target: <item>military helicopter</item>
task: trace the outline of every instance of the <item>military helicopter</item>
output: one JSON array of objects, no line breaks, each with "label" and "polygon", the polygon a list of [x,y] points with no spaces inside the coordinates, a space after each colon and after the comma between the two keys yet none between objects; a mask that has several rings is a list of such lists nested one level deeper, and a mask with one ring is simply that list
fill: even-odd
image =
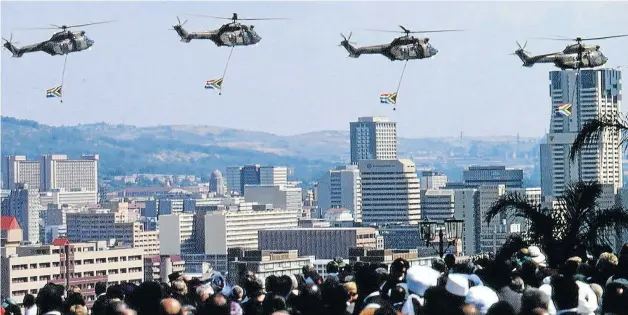
[{"label": "military helicopter", "polygon": [[192,14],[189,15],[230,20],[232,21],[223,25],[218,29],[214,30],[195,32],[188,32],[183,27],[187,20],[182,23],[177,16],[178,24],[173,26],[173,28],[180,37],[182,42],[188,43],[193,39],[208,39],[214,42],[218,47],[223,46],[227,46],[231,47],[236,46],[243,46],[254,45],[261,41],[261,37],[254,30],[254,25],[246,25],[238,22],[238,20],[284,20],[284,18],[255,18],[239,19],[237,13],[233,13],[233,17],[229,18]]},{"label": "military helicopter", "polygon": [[24,54],[40,51],[47,53],[52,56],[59,55],[65,55],[74,52],[82,51],[91,48],[94,43],[94,41],[86,36],[84,31],[79,31],[73,32],[67,29],[98,24],[108,23],[113,21],[102,21],[104,22],[99,22],[66,26],[51,25],[53,27],[39,28],[29,28],[32,29],[60,29],[62,30],[52,35],[50,39],[42,42],[17,48],[12,42],[12,35],[9,40],[3,39],[5,42],[3,46],[13,54],[13,57],[20,57]]},{"label": "military helicopter", "polygon": [[627,35],[617,35],[612,36],[589,38],[584,38],[578,37],[574,39],[566,38],[538,38],[541,39],[571,41],[576,41],[577,43],[566,47],[563,51],[553,53],[538,55],[532,55],[525,50],[527,42],[522,46],[517,42],[519,48],[512,54],[518,56],[523,62],[523,67],[531,67],[537,63],[553,63],[555,67],[559,68],[562,70],[571,69],[578,70],[582,68],[593,68],[605,65],[609,59],[600,51],[600,45],[588,45],[581,43],[586,40],[597,40],[622,37],[626,37]]},{"label": "military helicopter", "polygon": [[345,48],[349,53],[349,57],[357,58],[364,54],[380,54],[392,61],[398,60],[403,61],[415,59],[423,59],[435,56],[439,51],[429,43],[429,38],[425,37],[416,37],[409,35],[413,33],[425,33],[446,32],[463,31],[461,30],[444,30],[422,31],[411,31],[401,25],[398,26],[403,30],[401,31],[371,30],[372,31],[402,33],[406,35],[393,39],[390,43],[386,44],[358,47],[354,47],[349,40],[352,34],[351,32],[348,38],[341,33],[343,40],[339,45]]}]

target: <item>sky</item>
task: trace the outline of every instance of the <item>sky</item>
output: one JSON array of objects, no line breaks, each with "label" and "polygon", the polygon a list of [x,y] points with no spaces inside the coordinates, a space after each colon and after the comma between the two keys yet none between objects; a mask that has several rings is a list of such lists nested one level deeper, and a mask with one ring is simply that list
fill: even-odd
[{"label": "sky", "polygon": [[[45,27],[51,24],[79,24],[107,20],[117,22],[82,28],[95,43],[92,50],[69,54],[64,82],[64,102],[45,98],[45,90],[60,85],[64,56],[50,56],[42,52],[12,58],[9,52],[3,49],[1,60],[1,115],[34,120],[44,124],[59,125],[99,122],[145,126],[180,124],[210,125],[290,135],[321,130],[348,130],[350,122],[361,116],[386,116],[397,122],[398,134],[403,137],[471,136],[514,135],[541,137],[547,129],[551,110],[548,88],[548,72],[555,69],[549,63],[523,69],[520,59],[509,54],[529,38],[526,50],[536,54],[561,51],[569,42],[530,39],[554,35],[592,37],[628,34],[628,2],[261,2],[91,2],[19,2],[1,1],[1,34],[24,45],[49,39],[55,30],[17,30],[21,28]],[[396,34],[366,31],[362,29],[396,30],[400,24],[412,30],[465,29],[461,32],[429,34],[430,42],[439,52],[434,59],[409,60],[399,92],[396,112],[391,105],[379,104],[380,93],[395,92],[403,66],[401,61],[392,62],[380,55],[364,55],[356,59],[347,57],[348,53],[339,45],[342,33],[354,32],[351,40],[363,46],[390,42]],[[262,40],[257,46],[235,47],[223,85],[223,94],[204,89],[205,81],[222,76],[230,48],[217,46],[207,39],[182,43],[172,29],[177,17],[189,21],[183,26],[189,31],[217,29],[224,21],[186,15],[199,14],[230,17],[236,11],[240,18],[285,17],[286,21],[252,21]],[[628,64],[628,37],[592,42],[601,45],[611,67]]]}]

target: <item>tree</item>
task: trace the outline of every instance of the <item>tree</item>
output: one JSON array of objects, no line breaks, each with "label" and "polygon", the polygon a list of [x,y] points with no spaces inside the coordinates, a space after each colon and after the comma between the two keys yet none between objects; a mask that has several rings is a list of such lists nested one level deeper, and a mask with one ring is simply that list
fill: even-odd
[{"label": "tree", "polygon": [[592,119],[586,122],[578,133],[576,138],[574,141],[570,150],[570,160],[574,161],[577,154],[588,148],[597,144],[600,139],[603,139],[603,134],[606,133],[612,135],[619,133],[621,137],[619,145],[621,146],[628,141],[628,121],[620,115],[609,115],[596,119]]},{"label": "tree", "polygon": [[[613,247],[611,236],[615,235],[624,229],[628,228],[628,213],[621,207],[615,207],[608,209],[601,209],[597,202],[602,194],[602,186],[596,182],[584,182],[580,181],[569,185],[552,209],[530,204],[522,194],[516,193],[509,193],[503,196],[490,208],[486,215],[485,219],[488,224],[495,216],[503,214],[524,219],[528,222],[528,230],[530,242],[536,244],[543,249],[547,256],[549,265],[555,267],[563,263],[567,258],[578,255],[582,247],[595,256],[599,255],[607,246]],[[615,234],[610,233],[613,229]]]}]

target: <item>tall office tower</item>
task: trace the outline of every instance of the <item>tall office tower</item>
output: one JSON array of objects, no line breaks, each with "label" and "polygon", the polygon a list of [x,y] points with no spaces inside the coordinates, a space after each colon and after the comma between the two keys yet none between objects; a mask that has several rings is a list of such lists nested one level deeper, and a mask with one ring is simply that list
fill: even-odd
[{"label": "tall office tower", "polygon": [[26,156],[7,156],[3,158],[2,167],[2,184],[3,189],[11,190],[15,188],[17,183],[22,183],[26,184],[30,187],[39,189],[40,185],[40,167],[38,161],[28,161]]},{"label": "tall office tower", "polygon": [[40,212],[46,209],[40,204],[39,190],[36,188],[31,188],[26,184],[18,183],[7,198],[2,203],[2,216],[14,216],[18,221],[23,231],[23,239],[35,243],[39,242],[40,238],[40,226],[39,222],[40,218]]},{"label": "tall office tower", "polygon": [[421,175],[420,182],[421,190],[434,189],[439,189],[445,187],[448,179],[446,175],[433,171],[423,171]]},{"label": "tall office tower", "polygon": [[357,164],[359,160],[365,159],[372,160],[397,160],[397,145],[396,122],[390,122],[388,117],[359,117],[357,122],[351,122],[350,125],[351,164]]},{"label": "tall office tower", "polygon": [[247,165],[242,167],[240,174],[240,193],[244,195],[244,187],[247,185],[260,185],[260,165],[256,164],[257,165]]},{"label": "tall office tower", "polygon": [[98,167],[99,155],[84,155],[79,159],[74,160],[68,159],[67,155],[42,155],[40,158],[40,191],[49,191],[53,189],[64,189],[69,190],[82,189],[86,191],[92,191],[97,193],[98,189]]},{"label": "tall office tower", "polygon": [[260,185],[286,185],[287,183],[288,172],[287,167],[283,166],[263,166],[259,169],[260,177]]},{"label": "tall office tower", "polygon": [[593,70],[581,70],[580,75],[576,81],[576,71],[551,71],[549,76],[550,80],[550,94],[552,105],[552,114],[550,122],[550,131],[547,136],[548,149],[545,158],[541,157],[542,164],[541,169],[546,173],[551,172],[552,179],[551,190],[548,194],[555,197],[561,195],[568,184],[575,181],[597,181],[603,184],[613,184],[616,190],[623,186],[622,171],[622,149],[620,145],[621,135],[607,132],[592,146],[587,147],[578,155],[573,163],[569,158],[570,149],[579,131],[588,120],[613,115],[621,114],[621,72],[613,69],[597,69]]},{"label": "tall office tower", "polygon": [[362,190],[362,220],[364,224],[378,224],[395,223],[418,224],[421,215],[420,202],[420,186],[414,162],[406,159],[398,160],[359,160],[358,165],[360,171]]},{"label": "tall office tower", "polygon": [[224,195],[226,186],[221,172],[218,170],[214,170],[211,175],[210,178],[210,191],[215,193],[219,195]]},{"label": "tall office tower", "polygon": [[454,190],[448,189],[429,189],[425,190],[421,190],[421,218],[429,218],[429,220],[434,221],[442,222],[446,219],[451,219],[454,215]]},{"label": "tall office tower", "polygon": [[318,192],[318,205],[323,214],[330,208],[344,208],[350,210],[355,222],[362,222],[362,197],[360,172],[356,164],[355,165],[341,166],[329,171],[320,179],[317,186]]},{"label": "tall office tower", "polygon": [[242,167],[240,166],[237,166],[233,167],[227,167],[226,171],[226,175],[227,187],[229,193],[232,194],[236,193],[242,195],[242,191],[240,189],[240,179]]},{"label": "tall office tower", "polygon": [[472,166],[462,172],[465,186],[470,187],[474,187],[476,188],[483,185],[504,185],[508,188],[519,188],[523,187],[523,170],[519,169],[508,169],[504,166]]},{"label": "tall office tower", "polygon": [[197,245],[195,239],[194,214],[190,213],[179,213],[175,214],[159,215],[158,221],[159,223],[159,233],[160,255],[177,255],[197,253],[200,249]]},{"label": "tall office tower", "polygon": [[460,219],[464,221],[462,242],[463,246],[463,253],[466,255],[470,255],[479,253],[479,245],[476,240],[476,235],[480,235],[481,221],[482,219],[478,213],[479,205],[479,194],[478,189],[473,188],[454,189],[454,215],[456,219]]}]

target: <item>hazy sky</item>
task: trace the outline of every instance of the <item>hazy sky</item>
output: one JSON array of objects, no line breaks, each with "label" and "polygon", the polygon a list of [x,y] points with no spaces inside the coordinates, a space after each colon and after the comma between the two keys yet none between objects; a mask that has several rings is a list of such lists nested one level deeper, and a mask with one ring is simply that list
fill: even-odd
[{"label": "hazy sky", "polygon": [[[554,68],[549,64],[523,69],[518,58],[509,54],[528,38],[554,35],[595,37],[628,33],[628,2],[238,2],[1,2],[2,37],[9,37],[23,45],[48,39],[54,30],[15,30],[27,27],[43,27],[49,24],[76,24],[115,19],[114,23],[83,28],[95,42],[93,50],[69,54],[65,80],[64,103],[45,97],[45,90],[59,85],[64,57],[35,53],[13,59],[7,50],[2,52],[2,114],[54,125],[101,122],[133,124],[142,126],[164,124],[203,124],[264,131],[286,135],[318,130],[348,130],[349,122],[359,116],[386,115],[398,123],[399,135],[406,137],[469,135],[504,135],[541,136],[549,123],[548,71]],[[392,62],[382,56],[367,55],[357,59],[347,58],[347,52],[339,45],[341,33],[353,32],[352,40],[361,45],[387,43],[396,35],[359,30],[368,28],[396,30],[399,23],[413,30],[461,28],[466,32],[430,34],[431,43],[440,51],[434,59],[409,61],[398,98],[397,111],[379,102],[379,94],[396,90],[403,62]],[[177,16],[190,21],[184,26],[189,32],[218,28],[223,21],[184,15],[192,13],[230,17],[233,11],[242,17],[288,17],[289,21],[253,21],[262,39],[258,46],[235,47],[223,87],[223,95],[204,89],[205,81],[222,75],[230,48],[215,46],[209,39],[182,43],[172,28]],[[628,64],[628,38],[599,41],[611,67]],[[526,49],[534,53],[561,51],[568,42],[530,40]]]}]

